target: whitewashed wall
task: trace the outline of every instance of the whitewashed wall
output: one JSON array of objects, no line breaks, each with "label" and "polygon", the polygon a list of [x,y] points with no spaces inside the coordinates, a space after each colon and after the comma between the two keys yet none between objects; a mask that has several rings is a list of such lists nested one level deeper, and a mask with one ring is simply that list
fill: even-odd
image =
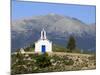
[{"label": "whitewashed wall", "polygon": [[47,46],[46,47],[46,52],[52,52],[52,42],[51,42],[48,40],[38,40],[35,44],[35,52],[42,52],[41,47],[43,45]]}]

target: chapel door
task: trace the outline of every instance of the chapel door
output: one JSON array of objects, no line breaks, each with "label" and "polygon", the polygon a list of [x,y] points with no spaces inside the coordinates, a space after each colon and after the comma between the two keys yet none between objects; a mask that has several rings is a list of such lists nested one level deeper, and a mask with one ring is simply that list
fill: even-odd
[{"label": "chapel door", "polygon": [[42,52],[45,53],[46,49],[45,45],[42,45]]}]

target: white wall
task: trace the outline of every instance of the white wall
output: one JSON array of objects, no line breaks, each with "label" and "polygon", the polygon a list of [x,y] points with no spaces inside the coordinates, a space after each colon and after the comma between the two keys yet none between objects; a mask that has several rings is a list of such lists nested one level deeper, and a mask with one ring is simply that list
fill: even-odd
[{"label": "white wall", "polygon": [[41,50],[41,46],[44,45],[46,46],[46,52],[52,52],[52,42],[51,42],[48,40],[38,40],[35,44],[35,52],[43,52]]}]

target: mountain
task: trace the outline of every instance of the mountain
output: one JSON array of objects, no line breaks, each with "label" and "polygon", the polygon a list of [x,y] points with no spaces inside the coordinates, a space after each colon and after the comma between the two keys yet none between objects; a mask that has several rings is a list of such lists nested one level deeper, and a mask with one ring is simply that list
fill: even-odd
[{"label": "mountain", "polygon": [[94,23],[90,25],[88,25],[84,23],[76,18],[65,16],[57,14],[55,14],[51,13],[51,14],[37,16],[33,16],[28,18],[21,19],[14,21],[12,21],[11,30],[11,35],[12,51],[14,51],[19,48],[28,46],[30,44],[34,42],[40,38],[40,32],[42,29],[43,28],[47,31],[47,35],[48,39],[52,41],[53,43],[61,45],[65,47],[67,44],[68,38],[71,34],[72,35],[75,37],[77,43],[76,43],[78,48],[88,50],[95,50],[96,46],[95,47],[96,37],[96,27],[95,23]]}]

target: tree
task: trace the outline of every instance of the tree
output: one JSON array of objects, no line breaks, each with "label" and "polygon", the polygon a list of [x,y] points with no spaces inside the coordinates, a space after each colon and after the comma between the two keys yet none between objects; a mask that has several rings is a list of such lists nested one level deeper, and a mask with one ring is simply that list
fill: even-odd
[{"label": "tree", "polygon": [[71,53],[72,51],[72,50],[76,48],[76,42],[74,37],[72,36],[70,36],[68,42],[67,47],[70,51]]}]

